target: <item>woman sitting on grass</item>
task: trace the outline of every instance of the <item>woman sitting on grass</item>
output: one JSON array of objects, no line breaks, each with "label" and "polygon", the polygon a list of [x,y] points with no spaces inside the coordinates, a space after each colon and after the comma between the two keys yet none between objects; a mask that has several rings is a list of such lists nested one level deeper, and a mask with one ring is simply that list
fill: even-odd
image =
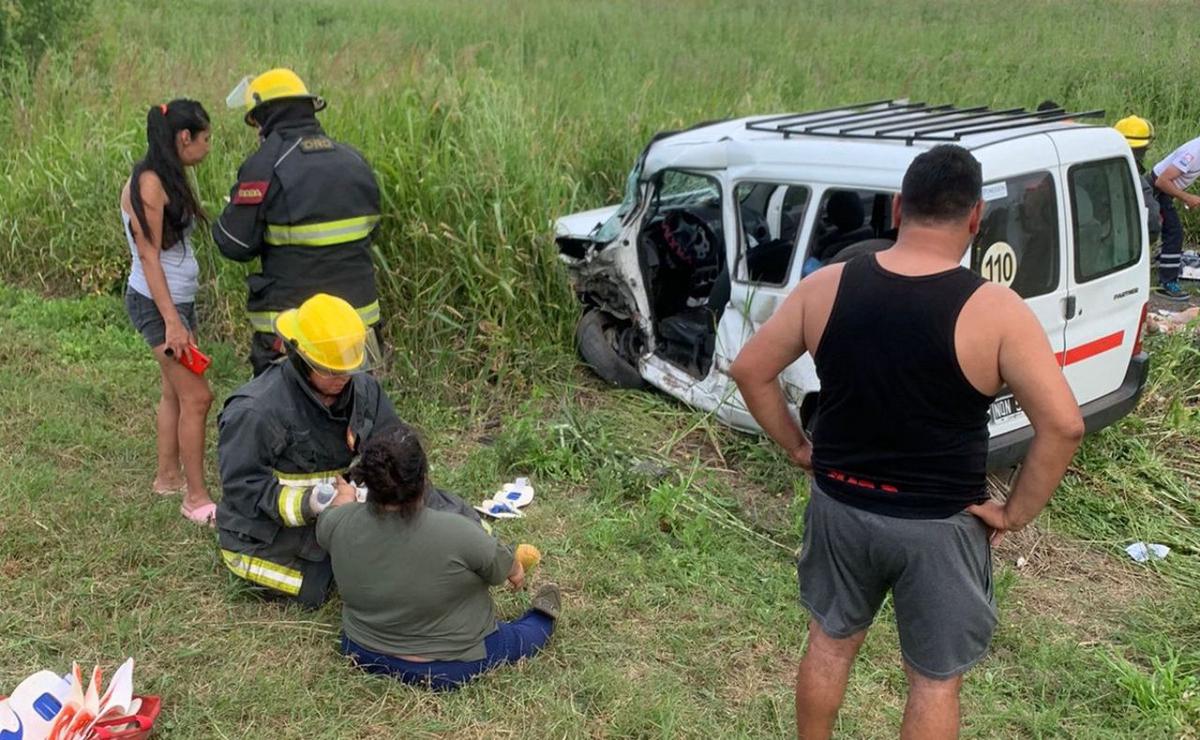
[{"label": "woman sitting on grass", "polygon": [[402,424],[375,436],[366,444],[354,477],[368,487],[366,505],[352,503],[324,510],[315,526],[318,543],[330,553],[335,579],[344,602],[342,651],[368,672],[390,674],[406,682],[443,690],[456,689],[491,668],[535,655],[549,640],[561,606],[558,586],[546,583],[537,592],[527,613],[513,622],[498,622],[489,588],[507,581],[514,590],[523,587],[525,572],[512,550],[462,515],[425,508],[422,500],[429,486],[427,459],[414,430]]},{"label": "woman sitting on grass", "polygon": [[149,108],[147,120],[147,152],[136,164],[119,198],[132,265],[124,301],[131,321],[152,349],[160,369],[161,397],[157,409],[157,473],[152,487],[159,494],[170,494],[187,486],[180,512],[194,523],[212,525],[216,510],[204,481],[205,424],[213,396],[206,380],[180,364],[194,346],[197,323],[194,301],[198,286],[199,267],[189,238],[197,222],[207,221],[199,201],[187,178],[185,168],[199,164],[210,150],[210,121],[203,107],[194,100],[179,99]]}]

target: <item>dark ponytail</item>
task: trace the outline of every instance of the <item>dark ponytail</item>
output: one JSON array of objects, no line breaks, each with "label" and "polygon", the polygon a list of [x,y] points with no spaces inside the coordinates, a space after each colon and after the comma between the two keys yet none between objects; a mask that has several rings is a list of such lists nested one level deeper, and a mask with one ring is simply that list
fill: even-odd
[{"label": "dark ponytail", "polygon": [[188,130],[193,137],[210,128],[210,121],[207,113],[199,102],[187,99],[176,99],[168,103],[151,107],[147,115],[147,150],[145,156],[133,166],[130,185],[131,205],[142,233],[149,239],[150,232],[140,188],[140,177],[143,172],[152,171],[159,177],[169,201],[164,212],[161,249],[168,249],[180,240],[188,223],[194,219],[203,225],[207,225],[207,218],[197,196],[189,182],[176,148],[176,135],[183,130]]},{"label": "dark ponytail", "polygon": [[411,518],[421,507],[424,493],[428,484],[428,462],[416,432],[406,424],[399,423],[372,437],[365,445],[359,462],[351,476],[356,481],[365,484],[368,489],[367,502],[374,514],[396,513],[403,518]]}]

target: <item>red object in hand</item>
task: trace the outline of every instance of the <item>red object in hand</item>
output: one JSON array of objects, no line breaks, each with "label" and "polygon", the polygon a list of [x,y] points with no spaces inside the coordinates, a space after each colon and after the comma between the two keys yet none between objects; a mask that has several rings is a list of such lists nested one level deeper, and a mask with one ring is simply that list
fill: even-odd
[{"label": "red object in hand", "polygon": [[[198,376],[203,374],[211,363],[211,359],[203,353],[194,345],[189,345],[188,350],[182,357],[176,358],[183,366]],[[167,348],[164,353],[169,357],[174,357],[173,349]]]}]

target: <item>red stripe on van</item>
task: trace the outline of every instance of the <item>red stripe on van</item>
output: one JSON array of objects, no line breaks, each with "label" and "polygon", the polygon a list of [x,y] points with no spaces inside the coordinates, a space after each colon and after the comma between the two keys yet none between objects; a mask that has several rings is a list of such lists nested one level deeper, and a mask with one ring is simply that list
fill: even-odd
[{"label": "red stripe on van", "polygon": [[1068,349],[1065,353],[1057,353],[1056,357],[1060,364],[1064,366],[1074,364],[1119,347],[1123,344],[1125,331],[1119,331],[1073,348]]}]

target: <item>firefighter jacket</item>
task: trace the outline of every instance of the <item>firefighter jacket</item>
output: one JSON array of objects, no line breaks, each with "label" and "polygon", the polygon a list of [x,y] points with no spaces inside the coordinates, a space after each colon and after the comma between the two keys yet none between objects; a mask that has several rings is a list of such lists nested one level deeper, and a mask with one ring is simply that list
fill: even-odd
[{"label": "firefighter jacket", "polygon": [[315,537],[315,516],[307,499],[313,486],[343,475],[371,433],[399,421],[392,406],[375,379],[366,374],[357,374],[332,407],[326,407],[290,361],[274,365],[231,395],[220,414],[218,452],[222,494],[216,517],[223,559],[235,574],[291,595],[298,594],[301,580],[297,559],[318,562],[326,558]]},{"label": "firefighter jacket", "polygon": [[273,333],[273,320],[280,311],[296,307],[316,293],[323,292],[343,298],[354,306],[369,326],[378,322],[380,315],[370,246],[380,215],[380,194],[372,169],[359,152],[326,136],[314,117],[283,122],[271,130],[257,151],[241,165],[227,205],[211,229],[214,240],[224,257],[243,262],[261,257],[261,271],[247,276],[249,317],[254,331]]},{"label": "firefighter jacket", "polygon": [[[314,537],[316,517],[307,498],[313,486],[342,477],[372,435],[399,422],[393,407],[376,380],[368,374],[357,374],[332,406],[326,407],[291,361],[272,365],[229,397],[219,417],[218,457],[222,491],[216,518],[222,558],[231,571],[243,578],[295,597],[299,592],[303,577],[302,561],[319,562],[327,556]],[[461,514],[478,523],[478,513],[456,495],[431,487],[425,494],[425,507]]]}]

